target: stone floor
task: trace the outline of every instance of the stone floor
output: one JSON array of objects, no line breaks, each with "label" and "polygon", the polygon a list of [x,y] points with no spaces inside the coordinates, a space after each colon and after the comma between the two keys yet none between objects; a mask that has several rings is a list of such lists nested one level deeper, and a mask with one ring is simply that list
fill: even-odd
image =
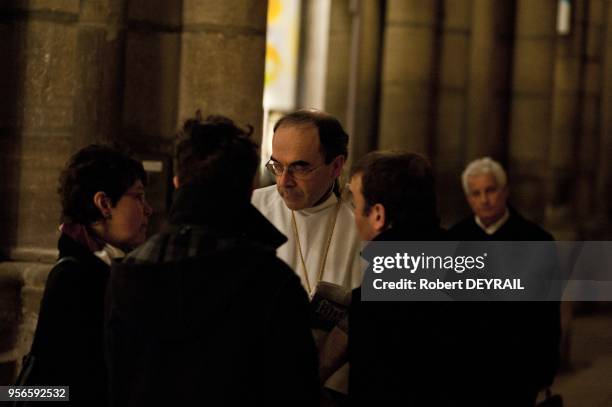
[{"label": "stone floor", "polygon": [[594,313],[585,313],[576,315],[572,322],[571,368],[558,376],[553,386],[553,392],[560,393],[564,399],[564,407],[612,407],[612,306]]}]

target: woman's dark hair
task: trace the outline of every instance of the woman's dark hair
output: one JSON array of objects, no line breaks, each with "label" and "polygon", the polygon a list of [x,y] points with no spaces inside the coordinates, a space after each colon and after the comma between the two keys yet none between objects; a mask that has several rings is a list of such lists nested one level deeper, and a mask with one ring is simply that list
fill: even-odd
[{"label": "woman's dark hair", "polygon": [[123,195],[136,181],[140,180],[145,186],[147,181],[146,173],[141,163],[131,158],[125,154],[111,147],[102,145],[90,145],[75,153],[68,161],[60,176],[58,192],[60,196],[62,209],[61,217],[63,222],[77,223],[87,225],[103,218],[101,212],[94,204],[93,197],[99,191],[103,191],[110,199],[114,206]]}]

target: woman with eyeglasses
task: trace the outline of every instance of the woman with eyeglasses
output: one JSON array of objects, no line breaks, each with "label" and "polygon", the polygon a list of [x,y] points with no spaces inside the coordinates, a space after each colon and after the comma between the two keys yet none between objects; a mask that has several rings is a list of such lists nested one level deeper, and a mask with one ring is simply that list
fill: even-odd
[{"label": "woman with eyeglasses", "polygon": [[141,163],[110,147],[93,145],[82,149],[72,156],[60,176],[59,191],[62,209],[61,233],[58,244],[59,260],[49,274],[40,308],[38,323],[30,354],[23,367],[21,385],[69,386],[69,401],[74,405],[107,405],[107,377],[104,353],[104,298],[111,262],[145,241],[147,225],[152,210],[145,199],[146,174]]}]

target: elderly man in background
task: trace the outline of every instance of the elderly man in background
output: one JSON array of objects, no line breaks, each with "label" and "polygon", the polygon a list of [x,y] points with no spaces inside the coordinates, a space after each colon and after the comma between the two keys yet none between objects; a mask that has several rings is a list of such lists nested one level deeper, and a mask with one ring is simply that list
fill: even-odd
[{"label": "elderly man in background", "polygon": [[488,240],[509,241],[518,240],[549,241],[553,240],[553,236],[534,223],[524,218],[514,209],[508,206],[508,190],[506,173],[500,164],[487,156],[473,161],[467,166],[462,175],[462,183],[466,198],[473,212],[473,216],[468,217],[455,225],[449,231],[452,238],[458,240]]},{"label": "elderly man in background", "polygon": [[[486,367],[488,360],[496,366],[505,366],[496,374],[500,382],[513,382],[515,389],[506,391],[507,401],[518,406],[532,406],[538,392],[551,385],[559,365],[559,345],[561,333],[560,322],[560,307],[558,302],[502,302],[490,303],[485,307],[478,304],[463,304],[466,313],[478,314],[487,323],[482,325],[489,337],[498,338],[493,342],[481,341],[483,353],[473,362]],[[487,156],[470,162],[462,174],[462,182],[468,203],[474,214],[461,221],[449,230],[449,239],[461,241],[553,241],[553,236],[534,223],[521,216],[515,209],[508,205],[508,190],[506,173],[500,164]],[[541,258],[543,262],[555,259]],[[530,259],[529,254],[525,253],[525,259]],[[544,276],[540,282],[546,283]],[[537,256],[544,255],[538,251]],[[551,263],[553,273],[555,266]]]}]

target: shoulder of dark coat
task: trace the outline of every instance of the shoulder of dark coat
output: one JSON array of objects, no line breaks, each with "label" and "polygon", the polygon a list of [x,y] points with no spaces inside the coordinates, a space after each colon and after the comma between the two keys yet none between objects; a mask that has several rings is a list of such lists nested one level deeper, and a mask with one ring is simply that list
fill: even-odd
[{"label": "shoulder of dark coat", "polygon": [[454,238],[459,235],[467,231],[472,231],[476,225],[473,215],[470,215],[451,226],[448,230],[447,233],[450,238]]},{"label": "shoulder of dark coat", "polygon": [[529,220],[524,217],[516,211],[512,211],[507,225],[517,229],[517,232],[521,233],[523,240],[529,239],[535,241],[550,241],[555,240],[553,236],[536,223]]},{"label": "shoulder of dark coat", "polygon": [[53,285],[59,283],[66,284],[75,283],[82,283],[89,280],[95,279],[101,273],[107,273],[109,267],[104,263],[92,254],[88,257],[80,256],[66,256],[59,259],[49,272],[47,279],[47,285]]},{"label": "shoulder of dark coat", "polygon": [[194,258],[199,258],[208,256],[229,255],[250,256],[254,255],[267,258],[276,258],[276,252],[274,248],[248,239],[241,236],[234,236],[228,237],[218,236],[200,227],[191,225],[179,226],[152,237],[141,246],[133,251],[123,260],[122,264],[154,264],[174,262]]}]

